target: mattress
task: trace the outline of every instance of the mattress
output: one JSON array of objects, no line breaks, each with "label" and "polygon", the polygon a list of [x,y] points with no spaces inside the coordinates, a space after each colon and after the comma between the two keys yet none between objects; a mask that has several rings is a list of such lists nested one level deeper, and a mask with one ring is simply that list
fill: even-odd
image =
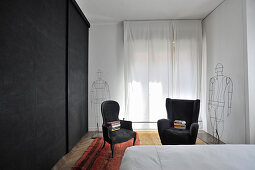
[{"label": "mattress", "polygon": [[126,149],[124,156],[121,163],[120,170],[188,170],[249,170],[255,170],[255,145],[229,145],[174,145],[152,146],[133,146]]}]

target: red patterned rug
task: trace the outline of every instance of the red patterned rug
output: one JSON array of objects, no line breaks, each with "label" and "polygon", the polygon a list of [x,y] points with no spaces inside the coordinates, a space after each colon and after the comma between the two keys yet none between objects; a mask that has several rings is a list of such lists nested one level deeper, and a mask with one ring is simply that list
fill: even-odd
[{"label": "red patterned rug", "polygon": [[[111,153],[110,145],[106,142],[105,146],[102,150],[102,147],[104,142],[103,138],[96,138],[83,155],[80,159],[75,165],[72,169],[75,170],[118,170],[120,166],[122,158],[127,147],[131,147],[133,143],[133,139],[130,140],[126,142],[120,144],[116,144],[114,148],[114,158],[112,158]],[[135,144],[136,145],[140,145],[140,141],[137,133],[137,138]]]}]

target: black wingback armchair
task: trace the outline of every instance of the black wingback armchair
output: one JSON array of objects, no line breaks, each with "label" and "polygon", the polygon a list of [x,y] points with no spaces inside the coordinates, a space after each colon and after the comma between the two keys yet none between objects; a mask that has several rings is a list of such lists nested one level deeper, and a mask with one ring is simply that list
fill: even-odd
[{"label": "black wingback armchair", "polygon": [[[173,99],[167,98],[166,101],[166,105],[167,115],[168,119],[162,119],[158,120],[157,124],[158,126],[158,131],[161,141],[162,145],[181,144],[195,144],[197,136],[199,126],[198,124],[198,120],[200,105],[200,100],[187,100]],[[178,129],[174,128],[174,121],[177,120],[182,120],[186,121],[186,129]]]},{"label": "black wingback armchair", "polygon": [[120,120],[120,125],[121,123],[120,130],[114,131],[112,131],[110,125],[106,123],[109,122],[117,121],[119,120],[118,115],[119,117],[119,112],[120,108],[118,103],[116,101],[108,100],[109,101],[104,101],[101,105],[101,111],[103,119],[103,126],[102,124],[103,131],[104,143],[103,147],[105,146],[105,142],[107,142],[111,145],[112,155],[113,158],[114,154],[114,146],[115,144],[125,142],[133,138],[134,138],[133,145],[135,145],[136,137],[136,132],[133,131],[132,126],[132,122],[130,121]]}]

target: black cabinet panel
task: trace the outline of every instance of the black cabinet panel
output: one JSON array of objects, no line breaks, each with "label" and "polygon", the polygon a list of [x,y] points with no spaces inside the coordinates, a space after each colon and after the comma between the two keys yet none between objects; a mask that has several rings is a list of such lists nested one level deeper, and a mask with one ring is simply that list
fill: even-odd
[{"label": "black cabinet panel", "polygon": [[69,11],[68,44],[68,121],[69,151],[79,140],[88,130],[88,105],[87,107],[88,101],[88,63],[88,35],[89,25],[85,21],[83,17],[75,3],[71,0],[69,2]]},{"label": "black cabinet panel", "polygon": [[[68,150],[72,148],[75,144],[88,130],[88,119],[87,102],[88,93],[87,89],[88,81],[88,32],[89,24],[80,10],[74,0],[1,0],[0,3],[0,160],[0,169],[24,169],[28,170],[41,169],[50,169]],[[79,19],[83,16],[83,22]]]},{"label": "black cabinet panel", "polygon": [[59,0],[17,0],[13,1],[7,0],[1,0],[0,5],[0,107],[0,159],[0,169],[49,169],[66,153],[66,111],[65,107],[66,99],[66,39],[67,31],[66,27],[67,21],[67,1]]}]

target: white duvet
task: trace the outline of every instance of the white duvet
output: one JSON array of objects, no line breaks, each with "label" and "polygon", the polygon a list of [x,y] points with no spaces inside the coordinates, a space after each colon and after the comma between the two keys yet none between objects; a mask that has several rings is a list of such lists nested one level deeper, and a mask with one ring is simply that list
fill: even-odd
[{"label": "white duvet", "polygon": [[135,146],[127,148],[121,163],[120,170],[255,170],[255,145],[164,145],[162,146]]}]

